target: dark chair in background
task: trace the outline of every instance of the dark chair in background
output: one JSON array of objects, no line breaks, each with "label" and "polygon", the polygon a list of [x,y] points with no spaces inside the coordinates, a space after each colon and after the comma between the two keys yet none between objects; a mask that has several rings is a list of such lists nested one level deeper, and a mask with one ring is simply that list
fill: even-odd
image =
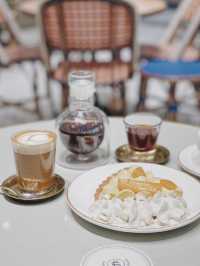
[{"label": "dark chair in background", "polygon": [[[135,10],[127,3],[122,1],[100,0],[93,1],[91,0],[49,0],[41,5],[40,15],[43,43],[43,51],[47,69],[47,74],[49,79],[57,81],[61,84],[63,96],[62,95],[63,108],[67,106],[68,102],[68,91],[67,78],[70,71],[75,70],[90,70],[95,72],[97,85],[110,86],[114,90],[119,90],[122,101],[121,111],[125,113],[126,109],[126,101],[125,96],[126,82],[133,76],[134,70],[134,62],[136,50],[135,45],[136,31],[135,33],[136,23],[136,17]],[[63,58],[54,68],[52,62],[53,54],[57,51],[61,52]],[[104,51],[108,52],[110,59],[104,60],[99,59],[99,53]],[[128,59],[124,60],[123,53],[128,54]],[[74,54],[80,56],[74,60]]]}]

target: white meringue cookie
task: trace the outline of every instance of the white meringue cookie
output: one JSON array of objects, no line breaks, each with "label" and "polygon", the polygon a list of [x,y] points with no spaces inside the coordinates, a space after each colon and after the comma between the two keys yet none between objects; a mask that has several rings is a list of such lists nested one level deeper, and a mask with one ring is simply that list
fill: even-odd
[{"label": "white meringue cookie", "polygon": [[182,197],[174,197],[174,195],[167,194],[162,192],[157,192],[153,198],[146,198],[143,193],[137,193],[135,197],[127,198],[124,201],[118,198],[108,199],[102,199],[98,200],[91,206],[90,211],[93,217],[107,223],[116,224],[124,224],[137,226],[141,227],[146,226],[154,226],[152,227],[161,226],[172,225],[176,224],[182,220],[188,213],[188,211],[186,203]]}]

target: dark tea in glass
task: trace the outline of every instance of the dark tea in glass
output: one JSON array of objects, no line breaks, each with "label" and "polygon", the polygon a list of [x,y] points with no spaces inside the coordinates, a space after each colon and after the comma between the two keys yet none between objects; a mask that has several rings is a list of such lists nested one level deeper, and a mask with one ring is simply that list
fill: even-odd
[{"label": "dark tea in glass", "polygon": [[146,152],[153,151],[155,148],[160,129],[161,122],[162,122],[160,118],[154,115],[146,113],[137,113],[139,114],[135,114],[127,116],[124,121],[125,123],[128,141],[129,145],[133,150],[141,152]]}]

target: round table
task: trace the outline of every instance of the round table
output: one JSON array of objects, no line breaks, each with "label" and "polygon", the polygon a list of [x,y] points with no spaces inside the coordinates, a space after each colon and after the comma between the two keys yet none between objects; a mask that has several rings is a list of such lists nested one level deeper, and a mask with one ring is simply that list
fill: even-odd
[{"label": "round table", "polygon": [[[184,266],[199,266],[200,221],[181,229],[167,233],[147,235],[142,235],[128,234],[111,231],[94,226],[84,221],[72,213],[68,208],[66,204],[65,193],[52,201],[47,202],[35,205],[24,205],[11,202],[1,196],[0,211],[0,231],[1,239],[0,243],[1,265],[6,266],[14,265],[15,266],[65,266],[67,265],[78,266],[83,255],[90,250],[101,245],[110,244],[123,244],[141,249],[151,257],[155,266],[167,266],[171,265]],[[198,128],[186,125],[164,122],[162,126],[158,142],[163,145],[169,148],[171,152],[171,160],[167,165],[178,169],[177,162],[177,157],[180,151],[186,146],[194,143],[196,138]],[[16,131],[24,129],[54,129],[54,121],[46,121],[36,123],[23,125],[1,129],[0,148],[1,146],[0,154],[1,162],[0,173],[1,179],[13,174],[15,170],[14,162],[10,140],[10,136]],[[122,120],[119,118],[110,118],[111,128],[111,145],[112,153],[121,144],[126,143],[126,137]],[[68,170],[57,167],[56,171],[68,180],[71,180],[80,173],[75,171]],[[114,157],[110,160],[114,162]]]},{"label": "round table", "polygon": [[[167,3],[162,0],[125,0],[128,2],[135,5],[140,15],[145,16],[152,15],[161,12],[165,10],[167,6],[166,4]],[[27,15],[34,16],[37,14],[39,7],[41,1],[35,0],[27,0],[18,5],[17,9],[21,12]]]}]

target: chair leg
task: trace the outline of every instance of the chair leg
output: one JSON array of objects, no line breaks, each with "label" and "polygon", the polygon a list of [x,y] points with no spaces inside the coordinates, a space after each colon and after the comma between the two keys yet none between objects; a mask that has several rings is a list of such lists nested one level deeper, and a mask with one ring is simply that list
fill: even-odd
[{"label": "chair leg", "polygon": [[38,86],[37,81],[38,77],[37,72],[37,62],[33,62],[32,64],[33,70],[33,90],[34,96],[35,110],[37,114],[40,119],[42,118],[42,115],[39,102]]},{"label": "chair leg", "polygon": [[148,82],[148,78],[142,75],[141,74],[141,79],[139,91],[139,98],[138,103],[136,107],[136,111],[141,112],[141,111],[145,111],[146,107],[145,109],[146,93]]},{"label": "chair leg", "polygon": [[99,103],[98,96],[97,92],[95,92],[94,97],[94,105],[97,107],[99,107]]},{"label": "chair leg", "polygon": [[46,88],[47,92],[46,93],[50,108],[51,109],[52,117],[56,117],[57,115],[57,111],[56,111],[54,102],[52,93],[51,88],[51,78],[48,72],[46,74]]},{"label": "chair leg", "polygon": [[198,83],[193,83],[197,98],[197,106],[200,111],[200,82],[196,82]]},{"label": "chair leg", "polygon": [[50,78],[50,74],[49,76],[48,72],[46,72],[46,92],[47,94],[46,95],[49,100],[51,100],[52,96],[51,93]]},{"label": "chair leg", "polygon": [[127,113],[127,108],[126,93],[126,86],[125,81],[124,81],[120,83],[120,95],[122,102],[122,115],[124,115],[124,117]]},{"label": "chair leg", "polygon": [[171,81],[169,92],[168,102],[167,104],[168,110],[166,118],[171,121],[177,121],[178,104],[176,98],[176,83],[174,80],[172,83]]},{"label": "chair leg", "polygon": [[61,84],[62,88],[62,110],[66,108],[68,106],[69,96],[69,88],[67,83],[68,82],[64,83]]},{"label": "chair leg", "polygon": [[113,83],[111,89],[112,87],[112,96],[111,101],[109,104],[108,109],[107,107],[108,111],[107,113],[110,115],[124,115],[126,110],[125,95],[125,84],[122,84],[122,82],[118,83]]}]

